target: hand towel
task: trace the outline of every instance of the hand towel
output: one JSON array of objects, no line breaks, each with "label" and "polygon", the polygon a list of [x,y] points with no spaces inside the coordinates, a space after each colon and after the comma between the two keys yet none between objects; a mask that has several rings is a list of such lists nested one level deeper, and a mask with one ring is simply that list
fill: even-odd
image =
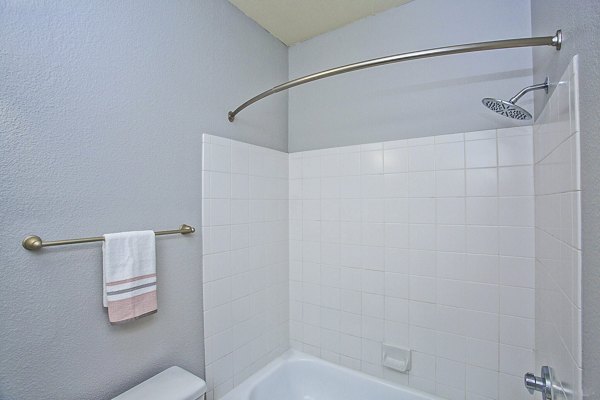
[{"label": "hand towel", "polygon": [[156,276],[155,235],[153,231],[134,231],[130,232],[113,233],[104,235],[103,252],[103,305],[108,308],[109,321],[114,324],[126,322],[157,312]]}]

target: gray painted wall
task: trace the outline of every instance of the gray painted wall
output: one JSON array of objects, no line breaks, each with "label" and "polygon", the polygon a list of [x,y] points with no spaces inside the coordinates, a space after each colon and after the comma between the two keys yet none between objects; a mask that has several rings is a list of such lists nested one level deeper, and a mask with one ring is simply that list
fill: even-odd
[{"label": "gray painted wall", "polygon": [[201,228],[201,132],[207,132],[278,149],[287,150],[287,103],[285,95],[263,101],[232,124],[225,119],[228,109],[248,97],[287,78],[287,48],[223,0],[139,1],[42,1],[0,0],[0,327],[0,398],[9,400],[34,399],[107,399],[175,363],[203,377],[204,373],[202,306],[201,235],[159,237],[158,241],[159,313],[123,326],[110,326],[101,301],[101,245],[93,244],[45,249],[37,254],[24,250],[19,241],[29,233],[38,234],[49,240],[141,229],[172,229],[184,222]]},{"label": "gray painted wall", "polygon": [[[600,92],[600,5],[597,0],[532,0],[532,28],[535,35],[561,27],[565,36],[563,48],[560,52],[545,52],[537,49],[533,50],[534,72],[534,81],[542,81],[547,74],[551,82],[559,79],[573,56],[579,53],[580,73],[581,163],[582,195],[582,292],[583,332],[583,381],[584,399],[600,399],[600,331],[600,246],[600,204],[598,200],[600,196],[600,114],[598,110],[598,96]],[[535,98],[535,109],[540,113],[548,97],[538,93]]]},{"label": "gray painted wall", "polygon": [[[311,149],[423,136],[516,126],[520,123],[492,113],[480,105],[483,97],[511,98],[518,90],[532,83],[531,71],[532,65],[530,48],[459,55],[414,61],[355,72],[291,89],[289,93],[289,150],[293,152]],[[456,44],[531,36],[530,0],[463,0],[459,1],[435,0],[418,0],[359,21],[291,47],[289,53],[290,79],[324,69],[357,61],[398,53]],[[532,98],[529,94],[520,103],[526,108],[532,109]],[[551,25],[544,34],[554,34]],[[254,110],[248,109],[246,115],[252,114]]]}]

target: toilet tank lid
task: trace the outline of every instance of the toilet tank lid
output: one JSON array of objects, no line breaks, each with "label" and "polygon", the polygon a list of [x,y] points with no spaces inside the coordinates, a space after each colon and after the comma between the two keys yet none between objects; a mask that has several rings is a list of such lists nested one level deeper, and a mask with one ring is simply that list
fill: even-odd
[{"label": "toilet tank lid", "polygon": [[112,400],[198,400],[206,391],[206,385],[205,381],[189,372],[177,366],[173,366],[152,377],[118,396]]}]

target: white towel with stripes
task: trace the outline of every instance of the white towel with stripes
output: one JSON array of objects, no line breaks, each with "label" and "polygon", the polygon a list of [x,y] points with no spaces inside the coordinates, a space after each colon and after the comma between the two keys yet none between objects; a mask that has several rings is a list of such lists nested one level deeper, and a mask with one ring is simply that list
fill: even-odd
[{"label": "white towel with stripes", "polygon": [[153,231],[134,231],[128,232],[105,234],[103,248],[103,305],[108,308],[109,322],[114,323],[122,323],[148,315],[157,311],[156,280],[156,268],[155,235]]}]

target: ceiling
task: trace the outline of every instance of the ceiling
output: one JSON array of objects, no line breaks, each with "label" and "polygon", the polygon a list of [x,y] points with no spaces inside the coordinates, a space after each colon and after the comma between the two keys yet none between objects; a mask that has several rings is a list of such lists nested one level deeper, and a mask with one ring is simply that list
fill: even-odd
[{"label": "ceiling", "polygon": [[412,0],[228,0],[248,16],[288,46],[314,37],[370,15],[407,3]]}]

